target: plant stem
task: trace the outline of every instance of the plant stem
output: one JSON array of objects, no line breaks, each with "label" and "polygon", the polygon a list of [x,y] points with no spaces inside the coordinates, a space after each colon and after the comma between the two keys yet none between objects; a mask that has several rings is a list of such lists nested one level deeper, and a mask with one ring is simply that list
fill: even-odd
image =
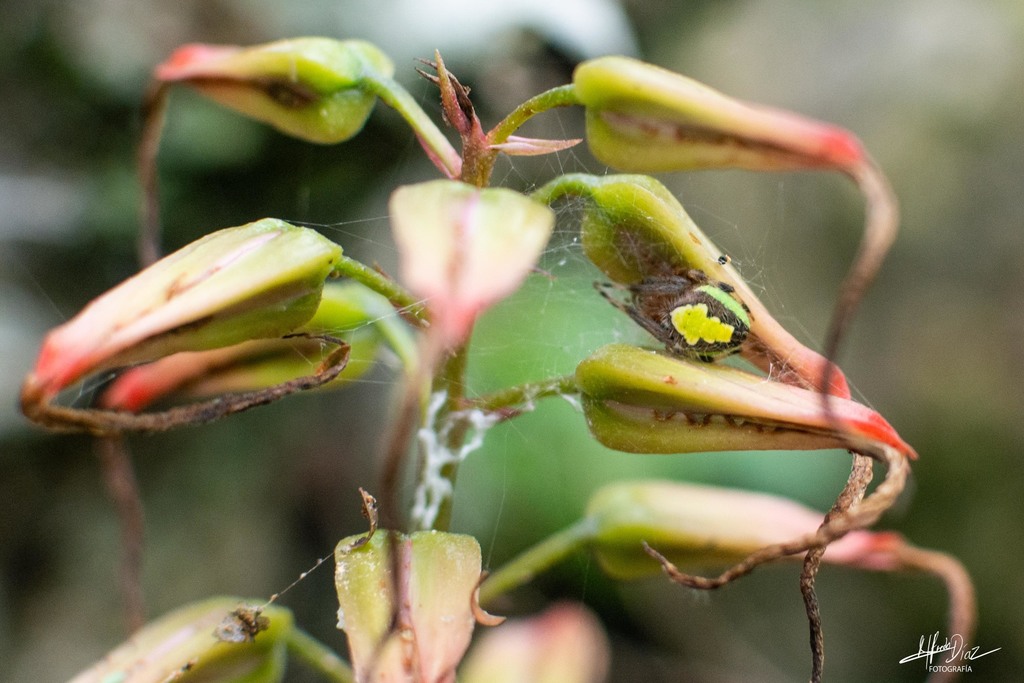
[{"label": "plant stem", "polygon": [[372,73],[367,75],[364,81],[370,91],[380,97],[382,101],[401,115],[413,130],[434,164],[450,178],[458,178],[461,173],[461,158],[459,154],[442,132],[422,109],[405,88],[392,79],[379,74]]},{"label": "plant stem", "polygon": [[[435,379],[434,391],[444,391],[446,395],[445,403],[432,427],[436,429],[453,419],[453,414],[462,408],[465,392],[465,382],[468,359],[468,344],[463,344],[452,352],[444,362],[440,371]],[[470,425],[465,421],[459,420],[450,426],[445,436],[445,447],[449,453],[455,453],[459,451],[465,440]],[[450,495],[441,502],[432,529],[446,532],[450,526],[454,496]],[[453,461],[441,467],[440,475],[450,482],[452,493],[454,490],[459,461]]]},{"label": "plant stem", "polygon": [[537,575],[583,547],[594,535],[594,522],[589,518],[584,518],[571,526],[549,537],[522,553],[488,577],[480,586],[479,599],[481,605],[486,606],[498,596],[531,580]]},{"label": "plant stem", "polygon": [[504,143],[508,138],[512,134],[528,120],[538,114],[556,107],[571,106],[579,104],[574,87],[571,83],[548,90],[529,99],[521,104],[493,128],[488,134],[488,141],[492,144]]},{"label": "plant stem", "polygon": [[537,399],[556,396],[574,395],[580,393],[574,375],[565,375],[506,388],[482,397],[465,401],[473,408],[489,412],[494,412],[518,406],[528,405]]},{"label": "plant stem", "polygon": [[565,174],[552,180],[530,193],[530,198],[543,204],[550,205],[561,198],[569,196],[587,196],[591,194],[594,177],[589,175],[581,174]]},{"label": "plant stem", "polygon": [[[464,445],[471,425],[470,421],[461,418],[456,414],[467,409],[493,414],[509,409],[508,418],[519,413],[510,409],[530,403],[538,398],[578,393],[574,375],[563,376],[508,388],[478,399],[466,399],[464,385],[467,358],[466,347],[462,347],[445,362],[433,388],[433,392],[444,391],[446,395],[445,404],[431,427],[444,434],[444,446],[449,453],[458,453]],[[444,531],[450,527],[453,499],[449,497],[442,501],[432,528]],[[440,475],[449,481],[453,491],[459,463],[456,458],[441,468]]]},{"label": "plant stem", "polygon": [[358,261],[342,254],[331,273],[331,277],[346,277],[356,281],[387,298],[410,322],[419,327],[425,327],[427,319],[425,306],[422,301],[418,299],[392,279]]},{"label": "plant stem", "polygon": [[158,154],[168,101],[168,84],[153,84],[146,93],[142,112],[143,126],[137,154],[137,168],[142,191],[142,201],[140,205],[140,229],[137,241],[137,254],[140,265],[147,266],[160,259],[161,226],[160,213]]},{"label": "plant stem", "polygon": [[145,604],[142,585],[143,551],[145,527],[143,506],[132,461],[123,437],[118,436],[96,438],[95,449],[100,461],[105,487],[115,507],[120,527],[123,554],[120,565],[120,587],[127,632],[133,633],[145,624]]},{"label": "plant stem", "polygon": [[[950,636],[959,634],[963,639],[964,646],[968,648],[972,646],[977,620],[977,600],[970,576],[962,564],[956,558],[937,551],[923,549],[908,545],[903,545],[896,551],[902,568],[919,570],[940,578],[945,583],[949,599],[949,612],[947,631]],[[947,679],[938,675],[934,675],[928,679],[930,682]]]},{"label": "plant stem", "polygon": [[[812,664],[811,683],[818,683],[822,680],[824,661],[824,638],[819,604],[815,588],[816,577],[827,546],[823,545],[808,550],[805,556],[800,578],[800,584],[809,626],[809,637],[812,656]],[[829,525],[835,519],[846,514],[850,508],[861,502],[873,477],[873,462],[870,457],[852,452],[853,459],[852,468],[847,483],[830,510],[825,516],[820,528]]]},{"label": "plant stem", "polygon": [[351,668],[334,652],[326,646],[296,626],[287,638],[287,645],[289,652],[303,661],[330,680],[339,683],[355,683],[355,677]]},{"label": "plant stem", "polygon": [[[840,288],[825,342],[824,355],[829,362],[823,370],[820,386],[823,394],[827,394],[831,379],[836,370],[835,365],[839,347],[849,323],[860,304],[868,287],[875,277],[897,234],[899,219],[898,201],[887,179],[879,167],[869,159],[847,172],[858,187],[865,201],[865,217],[862,241]],[[830,409],[825,398],[826,412]]]}]

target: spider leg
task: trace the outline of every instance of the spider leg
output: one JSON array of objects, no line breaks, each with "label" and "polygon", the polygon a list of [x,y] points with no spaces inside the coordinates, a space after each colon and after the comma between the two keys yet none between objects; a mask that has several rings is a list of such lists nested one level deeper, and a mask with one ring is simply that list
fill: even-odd
[{"label": "spider leg", "polygon": [[704,284],[710,281],[705,272],[699,269],[688,269],[680,275],[695,284]]},{"label": "spider leg", "polygon": [[627,286],[616,283],[594,281],[593,285],[596,290],[604,296],[609,296],[605,293],[613,290],[620,291],[628,289]]},{"label": "spider leg", "polygon": [[594,283],[594,287],[611,305],[629,315],[633,322],[640,326],[652,337],[667,346],[671,346],[671,340],[666,339],[667,329],[641,313],[634,305],[612,296],[609,292],[627,290],[634,294],[638,285],[625,286],[608,283]]},{"label": "spider leg", "polygon": [[627,309],[628,305],[624,303],[619,299],[612,295],[611,292],[627,290],[628,288],[622,285],[616,283],[600,282],[594,282],[593,284],[598,293],[617,309],[628,313]]},{"label": "spider leg", "polygon": [[610,291],[633,290],[634,285],[627,287],[619,284],[594,282],[595,289],[614,307],[627,315],[636,323],[657,339],[663,340],[665,331],[658,323],[643,316],[635,306],[612,296]]},{"label": "spider leg", "polygon": [[680,274],[666,276],[650,277],[639,282],[628,286],[629,291],[637,296],[666,295],[679,294],[688,290],[693,287],[708,283],[709,279],[703,272],[697,269],[689,269]]},{"label": "spider leg", "polygon": [[622,309],[628,314],[633,321],[644,329],[656,339],[668,348],[673,345],[667,329],[655,321],[640,314],[636,308],[630,305]]}]

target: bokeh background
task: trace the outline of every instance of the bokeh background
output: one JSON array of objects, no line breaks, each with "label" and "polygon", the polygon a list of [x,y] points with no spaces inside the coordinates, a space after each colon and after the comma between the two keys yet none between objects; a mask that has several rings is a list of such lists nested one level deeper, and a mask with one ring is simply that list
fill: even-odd
[{"label": "bokeh background", "polygon": [[[0,516],[0,681],[66,680],[124,638],[118,589],[119,531],[89,439],[42,433],[16,413],[16,391],[45,331],[133,272],[138,192],[133,166],[139,106],[149,70],[181,42],[255,43],[299,34],[368,38],[395,57],[398,78],[434,113],[434,94],[415,76],[413,60],[440,48],[450,68],[471,87],[486,126],[535,91],[566,82],[576,60],[601,54],[633,53],[733,94],[835,121],[857,132],[889,175],[903,204],[902,233],[845,346],[842,362],[857,395],[883,413],[921,454],[909,491],[879,525],[960,557],[976,580],[980,611],[979,645],[1002,650],[976,662],[965,680],[1019,680],[1024,667],[1024,461],[1024,305],[1024,4],[1010,0],[837,1],[509,0],[505,2],[190,0],[0,1]],[[207,427],[130,440],[147,515],[144,589],[150,617],[211,594],[268,596],[332,550],[337,539],[362,530],[356,488],[377,482],[375,457],[390,410],[396,374],[385,364],[354,387],[330,395],[302,396]],[[395,267],[384,202],[393,186],[436,176],[395,114],[380,107],[360,136],[340,147],[320,147],[292,141],[180,91],[172,99],[161,158],[167,249],[212,230],[269,216],[315,225],[357,257]],[[665,477],[776,492],[824,509],[841,487],[850,463],[844,453],[641,456],[612,453],[591,442],[573,405],[555,400],[493,431],[460,471],[454,527],[478,537],[491,567],[575,519],[600,483],[626,477]],[[612,680],[797,681],[807,675],[806,629],[794,565],[766,568],[714,595],[697,594],[654,580],[625,585],[607,581],[588,557],[580,554],[518,593],[511,611],[530,612],[552,598],[583,600],[602,616],[614,644]],[[838,283],[859,239],[860,199],[845,180],[827,175],[707,172],[663,176],[697,222],[727,251],[779,318],[810,346],[819,346]],[[567,205],[540,274],[481,323],[471,364],[474,391],[569,372],[586,353],[613,339],[649,342],[597,296],[589,284],[595,277],[574,242],[575,208]],[[940,585],[920,576],[874,575],[827,567],[818,581],[826,629],[829,681],[917,681],[924,667],[897,661],[915,651],[920,636],[944,629],[946,601]],[[341,651],[330,569],[322,569],[293,590],[285,601],[306,628]],[[526,190],[562,171],[605,172],[584,150],[500,163],[494,181]],[[530,123],[536,135],[574,135],[580,114],[566,110]],[[289,680],[305,680],[308,673],[293,665]]]}]

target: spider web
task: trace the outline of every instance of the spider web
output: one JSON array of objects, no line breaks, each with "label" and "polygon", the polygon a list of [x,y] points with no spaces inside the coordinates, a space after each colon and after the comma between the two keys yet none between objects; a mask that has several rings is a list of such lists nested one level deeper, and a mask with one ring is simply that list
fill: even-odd
[{"label": "spider web", "polygon": [[[500,424],[480,423],[470,446],[457,455],[462,462],[456,487],[453,529],[475,535],[484,545],[485,563],[498,563],[514,552],[577,520],[590,494],[603,483],[617,480],[655,478],[698,481],[772,491],[807,500],[809,491],[822,491],[821,500],[808,501],[824,506],[831,502],[832,484],[816,485],[816,481],[842,482],[847,461],[808,454],[788,454],[780,458],[761,453],[660,456],[625,454],[610,451],[591,440],[577,404],[548,398],[518,418]],[[472,342],[467,393],[471,396],[519,384],[573,373],[578,362],[605,344],[620,342],[656,348],[658,343],[600,297],[592,284],[606,279],[588,260],[580,247],[579,224],[586,207],[584,200],[568,199],[556,204],[557,227],[535,270],[517,292],[488,311],[478,320]],[[695,220],[729,256],[780,321],[805,339],[816,336],[785,313],[784,294],[775,288],[775,243],[789,221],[789,179],[757,180],[752,174],[710,173],[662,178]],[[366,199],[370,219],[315,226],[361,259],[380,264],[386,272],[397,273],[398,256],[390,237],[387,216],[380,208],[387,202],[383,194]],[[591,172],[600,166],[576,148],[560,154],[528,159],[500,157],[491,184],[527,192],[562,173]],[[364,381],[394,381],[374,375]],[[764,212],[765,198],[773,210]]]}]

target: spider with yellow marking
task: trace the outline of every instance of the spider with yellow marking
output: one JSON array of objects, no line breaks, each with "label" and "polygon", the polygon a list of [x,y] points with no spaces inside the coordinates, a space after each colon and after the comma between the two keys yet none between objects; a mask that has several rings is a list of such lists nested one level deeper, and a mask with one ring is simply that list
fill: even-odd
[{"label": "spider with yellow marking", "polygon": [[[647,278],[638,283],[626,286],[595,282],[596,288],[611,304],[628,315],[639,325],[664,344],[667,350],[674,355],[710,362],[737,352],[747,337],[750,329],[750,313],[748,307],[736,296],[734,288],[726,283],[710,280],[702,270],[691,269],[677,275]],[[612,289],[624,289],[631,294],[631,303],[624,302],[609,294]]]}]

